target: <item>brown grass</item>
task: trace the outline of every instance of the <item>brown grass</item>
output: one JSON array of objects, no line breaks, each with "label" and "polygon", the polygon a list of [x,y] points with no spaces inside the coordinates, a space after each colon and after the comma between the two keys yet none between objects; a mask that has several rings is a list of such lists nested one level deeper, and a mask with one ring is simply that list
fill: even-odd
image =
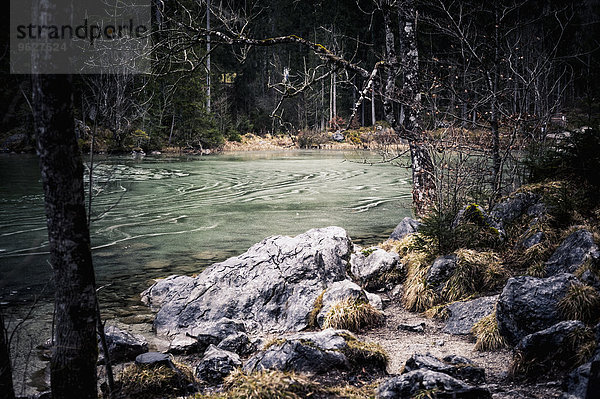
[{"label": "brown grass", "polygon": [[382,312],[376,309],[370,304],[354,298],[347,298],[334,304],[325,316],[323,328],[345,329],[356,332],[360,331],[363,328],[379,326],[384,320],[384,316]]},{"label": "brown grass", "polygon": [[600,296],[595,288],[579,283],[575,283],[570,286],[565,296],[558,302],[558,309],[565,320],[579,320],[589,325],[597,323],[600,318]]},{"label": "brown grass", "polygon": [[507,347],[508,345],[504,338],[499,334],[498,325],[496,317],[496,310],[493,313],[483,318],[472,326],[471,331],[476,338],[475,350],[482,351],[492,351]]}]

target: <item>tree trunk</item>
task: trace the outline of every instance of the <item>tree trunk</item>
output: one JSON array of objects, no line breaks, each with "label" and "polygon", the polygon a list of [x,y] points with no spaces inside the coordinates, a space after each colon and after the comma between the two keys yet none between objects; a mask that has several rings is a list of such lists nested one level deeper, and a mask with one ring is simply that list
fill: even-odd
[{"label": "tree trunk", "polygon": [[0,310],[0,397],[7,399],[15,399],[12,377],[12,371],[10,357],[10,350],[7,333],[4,323],[2,312]]},{"label": "tree trunk", "polygon": [[410,0],[398,6],[402,28],[399,40],[401,49],[403,49],[402,58],[404,76],[403,91],[408,103],[404,108],[404,118],[399,125],[395,119],[391,102],[396,86],[396,79],[398,68],[398,62],[395,49],[395,42],[390,15],[391,10],[384,8],[384,20],[386,35],[386,62],[388,71],[385,90],[384,109],[386,120],[393,126],[400,136],[408,141],[410,150],[413,184],[412,195],[416,216],[424,216],[435,202],[436,192],[433,163],[423,141],[423,132],[420,126],[420,119],[421,97],[419,89],[418,62],[418,52],[416,38],[416,12],[413,1]]},{"label": "tree trunk", "polygon": [[71,79],[69,75],[33,75],[34,116],[37,138],[37,147],[44,190],[51,263],[56,286],[55,303],[55,325],[53,350],[51,364],[51,385],[53,398],[82,398],[97,399],[96,364],[98,352],[96,332],[96,292],[84,198],[83,165],[74,130]]}]

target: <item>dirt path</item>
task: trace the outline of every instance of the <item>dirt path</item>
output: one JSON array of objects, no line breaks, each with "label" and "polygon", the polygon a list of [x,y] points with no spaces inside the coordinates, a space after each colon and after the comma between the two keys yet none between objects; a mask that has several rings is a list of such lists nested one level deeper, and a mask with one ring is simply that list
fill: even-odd
[{"label": "dirt path", "polygon": [[[406,311],[399,303],[398,299],[390,298],[390,304],[385,308],[386,322],[384,326],[357,335],[362,339],[379,343],[386,351],[390,359],[387,371],[391,374],[400,374],[407,359],[412,355],[416,353],[424,354],[428,353],[439,358],[454,354],[466,357],[485,369],[488,387],[493,394],[493,399],[506,399],[537,398],[541,399],[558,398],[561,393],[559,381],[550,380],[533,383],[513,382],[508,377],[508,369],[513,353],[508,349],[492,352],[480,352],[475,350],[472,337],[452,335],[442,332],[444,322],[423,317],[418,314]],[[424,322],[424,333],[403,331],[398,329],[399,324],[412,325],[418,325]]]}]

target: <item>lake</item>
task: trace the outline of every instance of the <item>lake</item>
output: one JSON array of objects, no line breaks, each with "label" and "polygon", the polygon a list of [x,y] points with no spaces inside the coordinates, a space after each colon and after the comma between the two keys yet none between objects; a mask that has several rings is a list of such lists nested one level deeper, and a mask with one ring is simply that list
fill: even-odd
[{"label": "lake", "polygon": [[[271,235],[296,235],[314,227],[337,225],[345,228],[356,243],[366,245],[383,241],[402,218],[411,214],[410,174],[406,169],[388,164],[367,165],[362,163],[366,157],[378,160],[375,154],[328,151],[291,151],[287,152],[239,153],[193,158],[169,157],[147,157],[139,161],[128,157],[103,157],[95,167],[93,183],[93,220],[91,230],[94,264],[103,307],[109,311],[129,304],[138,305],[138,294],[150,284],[152,279],[172,274],[194,274],[211,264],[241,253],[255,243]],[[0,161],[0,303],[19,304],[44,291],[50,298],[51,288],[44,289],[51,277],[41,183],[36,156],[2,154]]]}]

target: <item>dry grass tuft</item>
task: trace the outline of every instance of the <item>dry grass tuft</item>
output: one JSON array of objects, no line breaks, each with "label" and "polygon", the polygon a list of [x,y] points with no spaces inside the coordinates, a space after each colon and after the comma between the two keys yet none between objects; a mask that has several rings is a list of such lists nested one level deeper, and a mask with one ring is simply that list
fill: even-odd
[{"label": "dry grass tuft", "polygon": [[438,301],[438,295],[431,289],[427,287],[426,281],[426,277],[430,259],[428,254],[421,252],[414,252],[406,255],[403,259],[404,264],[407,265],[407,277],[405,283],[402,301],[406,309],[417,312],[422,312],[434,306]]},{"label": "dry grass tuft", "polygon": [[570,286],[565,296],[558,302],[558,309],[565,320],[580,320],[587,324],[595,324],[600,318],[600,296],[595,288],[579,283],[577,283]]},{"label": "dry grass tuft", "polygon": [[377,382],[357,387],[346,384],[341,386],[323,386],[307,376],[291,372],[285,372],[274,370],[247,373],[237,369],[225,379],[224,392],[215,392],[194,395],[194,399],[293,399],[316,398],[336,398],[359,399],[374,398],[377,386]]},{"label": "dry grass tuft", "polygon": [[308,327],[311,328],[318,328],[317,317],[323,306],[323,297],[326,291],[327,290],[323,290],[320,295],[316,298],[311,311],[308,317]]},{"label": "dry grass tuft", "polygon": [[175,397],[184,394],[188,385],[195,382],[192,369],[182,364],[175,363],[177,370],[167,366],[154,367],[140,366],[134,364],[129,366],[124,369],[118,383],[119,392],[117,396],[121,398],[143,399],[150,398],[162,398]]},{"label": "dry grass tuft", "polygon": [[325,316],[323,328],[345,329],[356,332],[360,331],[363,328],[377,326],[384,322],[384,316],[382,312],[376,309],[371,305],[363,301],[352,298],[347,298],[334,304]]},{"label": "dry grass tuft", "polygon": [[472,327],[471,332],[476,338],[475,350],[482,351],[492,351],[507,347],[508,345],[504,338],[500,335],[495,310],[493,313],[481,319]]},{"label": "dry grass tuft", "polygon": [[483,292],[492,290],[505,283],[508,278],[508,274],[501,265],[499,257],[494,252],[481,252],[465,249],[461,249],[456,252],[458,259],[457,266],[455,272],[447,282],[442,290],[442,297],[448,301],[456,301],[478,292]]},{"label": "dry grass tuft", "polygon": [[361,341],[348,335],[345,339],[348,347],[342,350],[342,351],[354,368],[361,369],[374,369],[384,371],[386,368],[389,361],[389,357],[383,348],[378,343]]},{"label": "dry grass tuft", "polygon": [[437,319],[442,321],[446,321],[450,316],[450,312],[448,309],[448,305],[451,303],[444,303],[446,304],[437,305],[432,307],[424,312],[424,315],[429,318]]},{"label": "dry grass tuft", "polygon": [[216,397],[226,399],[298,399],[312,396],[322,391],[322,388],[316,383],[305,377],[292,372],[270,371],[263,371],[252,373],[246,373],[240,370],[236,370],[225,379],[225,392]]}]

